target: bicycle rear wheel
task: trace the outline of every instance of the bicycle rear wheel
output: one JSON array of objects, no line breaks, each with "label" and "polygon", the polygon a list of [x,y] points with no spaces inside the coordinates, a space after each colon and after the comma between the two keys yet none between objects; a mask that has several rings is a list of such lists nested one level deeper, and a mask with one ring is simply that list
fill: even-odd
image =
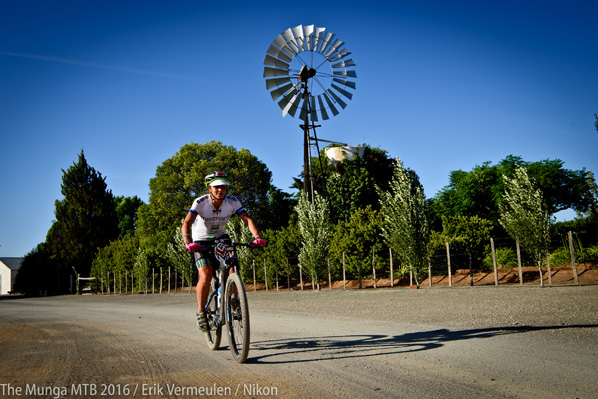
[{"label": "bicycle rear wheel", "polygon": [[211,298],[209,305],[206,309],[205,312],[210,330],[205,333],[209,349],[214,350],[219,349],[221,341],[222,327],[218,322],[218,299],[215,294],[212,298],[212,293],[216,290],[214,278],[211,282],[210,293],[208,298]]},{"label": "bicycle rear wheel", "polygon": [[250,325],[248,305],[244,286],[239,276],[235,272],[228,277],[226,288],[226,312],[229,335],[230,350],[235,360],[240,363],[244,363],[247,358],[249,350],[250,332]]}]

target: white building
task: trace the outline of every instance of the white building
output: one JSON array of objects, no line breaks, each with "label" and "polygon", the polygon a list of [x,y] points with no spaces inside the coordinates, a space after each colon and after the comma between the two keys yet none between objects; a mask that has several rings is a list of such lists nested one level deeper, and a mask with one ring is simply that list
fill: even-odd
[{"label": "white building", "polygon": [[11,257],[2,257],[0,260],[0,295],[11,294],[17,273],[21,265],[23,258]]}]

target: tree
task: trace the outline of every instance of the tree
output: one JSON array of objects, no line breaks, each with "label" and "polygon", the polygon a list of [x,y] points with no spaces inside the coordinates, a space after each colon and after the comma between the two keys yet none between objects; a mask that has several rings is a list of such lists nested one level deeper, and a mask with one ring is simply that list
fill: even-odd
[{"label": "tree", "polygon": [[504,190],[504,181],[501,176],[513,177],[518,164],[526,170],[530,178],[543,193],[546,208],[550,215],[562,210],[571,209],[581,212],[585,212],[595,206],[597,201],[593,191],[595,184],[594,174],[584,168],[578,171],[565,169],[561,160],[545,160],[537,162],[525,162],[519,157],[510,155],[496,165],[486,162],[480,166],[476,166],[471,172],[465,172],[460,170],[451,172],[448,185],[435,195],[430,205],[437,227],[443,216],[448,217],[457,215],[466,216],[477,216],[490,220],[493,224],[494,229],[500,229],[500,205],[503,200]]},{"label": "tree", "polygon": [[171,264],[190,285],[192,284],[192,280],[195,264],[193,255],[187,252],[181,232],[180,227],[175,226],[172,231],[173,242],[167,244],[167,258]]},{"label": "tree", "polygon": [[205,144],[192,143],[185,145],[173,156],[157,167],[156,176],[150,180],[150,192],[149,203],[140,206],[138,213],[138,229],[145,244],[145,248],[155,257],[161,257],[166,250],[167,244],[172,241],[172,229],[176,226],[180,226],[184,217],[194,200],[207,192],[204,183],[205,176],[215,170],[222,170],[226,172],[231,183],[229,194],[236,196],[259,226],[263,220],[262,213],[263,209],[268,203],[268,195],[271,185],[271,173],[266,166],[246,149],[237,150],[231,146],[225,146],[219,141],[212,141]]},{"label": "tree", "polygon": [[428,245],[430,232],[428,223],[424,190],[415,172],[404,168],[402,163],[397,157],[395,161],[394,172],[390,185],[389,192],[377,187],[381,210],[384,220],[382,228],[382,236],[403,268],[413,270],[418,285],[418,275],[428,263]]},{"label": "tree", "polygon": [[139,197],[135,196],[131,197],[118,196],[114,198],[116,212],[118,220],[119,237],[122,238],[134,235],[137,228],[136,224],[137,222],[137,214],[138,208],[144,203]]},{"label": "tree", "polygon": [[111,191],[107,189],[105,178],[87,163],[82,150],[78,157],[78,161],[63,172],[61,191],[64,198],[55,202],[55,221],[48,232],[46,241],[62,269],[71,270],[82,276],[88,276],[92,262],[98,249],[105,246],[118,236],[118,225],[113,196]]},{"label": "tree", "polygon": [[294,208],[298,201],[290,194],[286,193],[279,189],[273,186],[271,186],[268,193],[267,205],[262,208],[259,219],[259,226],[261,231],[268,230],[280,230],[285,228],[289,223],[294,214]]},{"label": "tree", "polygon": [[376,185],[386,190],[393,173],[393,160],[388,157],[387,151],[364,144],[362,155],[336,163],[331,162],[326,155],[327,147],[320,152],[320,159],[313,157],[311,161],[314,177],[314,189],[327,198],[330,208],[331,223],[335,224],[340,220],[347,221],[356,210],[363,209],[369,206],[374,210],[380,210],[380,205],[377,199]]},{"label": "tree", "polygon": [[535,256],[538,265],[541,269],[542,260],[548,251],[550,217],[543,200],[542,191],[534,187],[524,168],[517,168],[514,178],[503,177],[505,181],[505,198],[500,210],[501,214],[500,222],[511,237],[519,242],[522,247]]},{"label": "tree", "polygon": [[99,249],[92,263],[91,271],[90,275],[96,277],[98,280],[106,278],[107,272],[119,274],[124,277],[125,272],[132,272],[137,256],[139,249],[139,241],[137,235],[129,235],[123,238],[120,238],[111,242],[107,245]]},{"label": "tree", "polygon": [[42,293],[54,294],[58,292],[59,285],[58,280],[57,266],[52,259],[52,254],[48,245],[44,243],[39,243],[35,249],[26,254],[20,267],[15,280],[14,291],[28,295],[39,295]]},{"label": "tree", "polygon": [[[373,251],[376,258],[376,264],[380,264],[381,257],[377,254],[382,250],[382,242],[377,238],[381,235],[382,218],[380,212],[373,210],[371,206],[368,206],[364,209],[359,209],[352,214],[348,221],[339,221],[334,227],[330,247],[331,270],[336,271],[340,270],[338,265],[342,264],[344,253],[345,259],[346,269],[356,276],[365,264],[371,265],[372,255]],[[365,271],[370,270],[369,267]]]},{"label": "tree", "polygon": [[324,265],[326,265],[326,257],[328,253],[331,230],[329,219],[329,214],[328,201],[316,192],[314,192],[313,203],[309,200],[307,193],[301,192],[296,209],[298,216],[298,223],[302,244],[300,250],[299,257],[300,267],[308,273],[311,277],[313,282],[318,282],[324,275]]},{"label": "tree", "polygon": [[267,229],[262,235],[267,242],[267,246],[261,251],[256,251],[260,257],[261,263],[265,258],[269,264],[267,277],[269,282],[273,282],[277,275],[282,281],[286,282],[287,272],[287,262],[288,258],[294,258],[299,256],[301,239],[298,226],[292,222],[283,228],[278,230]]},{"label": "tree", "polygon": [[474,261],[480,265],[483,258],[484,244],[489,241],[492,223],[488,220],[475,216],[458,216],[446,217],[443,218],[443,231],[442,235],[459,251],[463,251],[467,253],[470,273],[470,285],[473,285],[473,267]]}]

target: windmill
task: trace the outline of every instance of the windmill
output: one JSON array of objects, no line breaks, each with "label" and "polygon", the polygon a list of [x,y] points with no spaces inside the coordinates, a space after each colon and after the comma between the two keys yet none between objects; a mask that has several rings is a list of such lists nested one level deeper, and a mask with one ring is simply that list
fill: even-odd
[{"label": "windmill", "polygon": [[[298,116],[304,123],[300,126],[304,136],[304,190],[313,197],[311,179],[311,164],[310,149],[314,143],[319,152],[318,141],[337,143],[332,141],[317,138],[315,128],[322,126],[314,123],[320,120],[327,120],[339,114],[339,108],[344,109],[347,105],[346,101],[352,99],[353,93],[347,89],[355,90],[356,86],[354,80],[357,76],[354,69],[355,63],[348,57],[351,53],[344,47],[344,43],[333,34],[324,28],[300,25],[289,29],[277,36],[268,49],[264,62],[264,77],[272,98],[282,110],[283,118],[287,115],[295,117],[300,109]],[[309,133],[313,130],[313,138]]]}]

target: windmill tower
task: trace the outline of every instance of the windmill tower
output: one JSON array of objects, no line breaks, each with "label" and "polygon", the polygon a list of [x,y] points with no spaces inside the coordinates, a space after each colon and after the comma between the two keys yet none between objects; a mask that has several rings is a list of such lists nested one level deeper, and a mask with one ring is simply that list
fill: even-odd
[{"label": "windmill tower", "polygon": [[264,62],[264,78],[273,100],[277,101],[284,118],[287,114],[294,118],[299,110],[298,118],[304,122],[300,125],[304,138],[304,190],[313,198],[311,179],[311,163],[310,148],[315,144],[319,154],[318,141],[334,142],[317,138],[315,128],[321,126],[314,123],[320,120],[327,120],[339,114],[339,108],[344,109],[347,105],[346,101],[352,99],[352,92],[356,87],[354,79],[358,77],[354,69],[355,63],[348,57],[351,53],[344,47],[344,43],[332,33],[323,28],[299,25],[288,29],[277,36],[268,49]]}]

